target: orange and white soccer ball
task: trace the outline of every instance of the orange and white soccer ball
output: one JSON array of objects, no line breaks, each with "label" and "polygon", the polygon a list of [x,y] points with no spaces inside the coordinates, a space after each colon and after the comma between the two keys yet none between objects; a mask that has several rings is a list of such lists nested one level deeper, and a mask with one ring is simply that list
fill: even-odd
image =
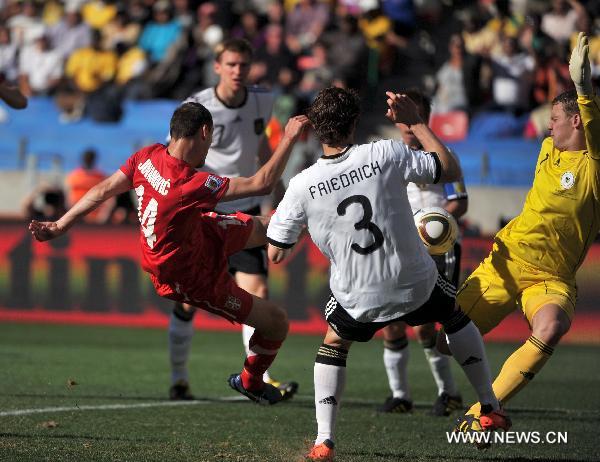
[{"label": "orange and white soccer ball", "polygon": [[453,246],[458,236],[458,225],[454,217],[444,209],[440,207],[426,207],[415,212],[414,217],[415,225],[419,235],[430,255],[442,255],[449,251]]}]

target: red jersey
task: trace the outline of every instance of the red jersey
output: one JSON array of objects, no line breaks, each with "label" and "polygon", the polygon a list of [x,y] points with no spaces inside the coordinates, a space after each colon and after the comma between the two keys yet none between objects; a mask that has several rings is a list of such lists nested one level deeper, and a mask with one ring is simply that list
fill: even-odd
[{"label": "red jersey", "polygon": [[214,228],[204,223],[206,219],[203,214],[212,211],[228,189],[229,179],[209,173],[197,171],[187,163],[168,154],[166,146],[158,143],[144,148],[132,155],[120,169],[131,180],[138,198],[138,216],[141,225],[142,267],[162,284],[174,284],[187,278],[192,272],[197,275],[199,268],[206,277],[205,283],[211,286],[211,279],[227,269],[222,249],[215,245]]}]

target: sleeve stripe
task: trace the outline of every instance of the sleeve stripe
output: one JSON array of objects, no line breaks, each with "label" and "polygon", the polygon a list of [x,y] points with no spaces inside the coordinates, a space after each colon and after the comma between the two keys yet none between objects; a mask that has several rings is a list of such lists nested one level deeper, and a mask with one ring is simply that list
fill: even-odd
[{"label": "sleeve stripe", "polygon": [[435,152],[429,152],[429,153],[433,158],[435,162],[436,166],[436,172],[435,174],[433,183],[436,184],[439,182],[442,172],[442,167],[441,162],[437,153]]},{"label": "sleeve stripe", "polygon": [[271,238],[267,237],[267,241],[272,245],[281,249],[288,249],[294,246],[296,244],[294,243],[290,243],[292,244],[286,243],[282,243]]}]

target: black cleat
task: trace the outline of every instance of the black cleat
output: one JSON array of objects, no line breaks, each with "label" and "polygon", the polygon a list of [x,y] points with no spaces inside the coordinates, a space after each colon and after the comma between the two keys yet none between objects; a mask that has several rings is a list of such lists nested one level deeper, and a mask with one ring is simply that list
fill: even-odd
[{"label": "black cleat", "polygon": [[170,400],[178,401],[185,400],[194,400],[195,398],[191,391],[190,387],[187,381],[179,380],[172,385],[169,390],[169,396]]},{"label": "black cleat", "polygon": [[445,392],[443,392],[436,400],[431,411],[431,415],[438,416],[447,416],[451,415],[453,411],[463,409],[463,403],[462,398],[459,394],[452,396]]},{"label": "black cleat", "polygon": [[228,378],[228,383],[231,388],[255,402],[262,405],[270,405],[275,404],[283,399],[282,395],[279,389],[270,384],[266,383],[265,384],[263,389],[258,391],[253,391],[245,389],[241,380],[241,374],[235,373]]},{"label": "black cleat", "polygon": [[264,382],[278,388],[282,396],[283,401],[291,399],[297,392],[299,387],[298,383],[294,381],[286,382],[280,382],[272,378]]},{"label": "black cleat", "polygon": [[413,407],[412,401],[391,396],[386,399],[386,400],[377,410],[378,412],[385,413],[412,413]]}]

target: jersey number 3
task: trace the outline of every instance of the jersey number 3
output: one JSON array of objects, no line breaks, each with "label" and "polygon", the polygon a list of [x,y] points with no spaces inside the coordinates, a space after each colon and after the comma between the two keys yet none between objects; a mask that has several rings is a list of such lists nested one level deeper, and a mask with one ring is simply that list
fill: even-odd
[{"label": "jersey number 3", "polygon": [[384,237],[382,232],[379,227],[372,222],[373,212],[371,204],[368,198],[362,195],[354,195],[345,199],[338,205],[337,210],[338,215],[344,216],[349,205],[356,203],[361,205],[363,209],[363,217],[361,220],[354,224],[355,230],[367,230],[373,235],[374,241],[368,247],[362,247],[356,243],[352,243],[351,249],[362,255],[370,254],[382,246],[384,241]]}]

